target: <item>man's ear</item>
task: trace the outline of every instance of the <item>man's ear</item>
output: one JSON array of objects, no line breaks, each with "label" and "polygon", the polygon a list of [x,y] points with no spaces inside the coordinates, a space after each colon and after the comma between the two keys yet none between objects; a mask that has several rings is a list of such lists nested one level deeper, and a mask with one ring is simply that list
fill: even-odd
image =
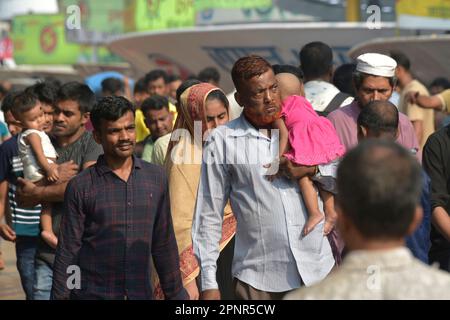
[{"label": "man's ear", "polygon": [[236,101],[239,105],[239,106],[243,107],[243,103],[239,92],[236,91],[234,94],[234,97]]},{"label": "man's ear", "polygon": [[357,135],[358,141],[361,141],[365,139],[366,137],[367,139],[367,130],[364,126],[358,125]]},{"label": "man's ear", "polygon": [[414,233],[421,223],[423,218],[423,210],[420,206],[416,206],[416,207],[413,218],[408,228],[407,235],[410,235]]},{"label": "man's ear", "polygon": [[395,134],[395,139],[396,141],[400,133],[399,130],[398,126]]},{"label": "man's ear", "polygon": [[101,139],[100,132],[95,129],[94,129],[92,133],[93,137],[97,144],[101,145]]},{"label": "man's ear", "polygon": [[89,121],[90,117],[90,112],[86,112],[82,114],[82,124],[84,125]]}]

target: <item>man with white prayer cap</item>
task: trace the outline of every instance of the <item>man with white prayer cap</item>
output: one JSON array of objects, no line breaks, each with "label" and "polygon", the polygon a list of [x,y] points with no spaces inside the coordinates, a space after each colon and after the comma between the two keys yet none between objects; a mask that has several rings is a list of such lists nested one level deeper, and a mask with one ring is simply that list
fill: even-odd
[{"label": "man with white prayer cap", "polygon": [[[395,72],[397,64],[394,59],[386,55],[375,53],[366,53],[361,55],[356,59],[357,63],[356,70],[353,75],[353,85],[355,86],[356,98],[352,103],[344,107],[337,109],[328,115],[328,119],[332,122],[335,127],[341,142],[348,150],[357,145],[358,141],[357,136],[357,118],[363,107],[370,102],[376,100],[387,101],[391,96],[395,88],[396,82]],[[412,124],[406,115],[399,113],[399,132],[397,142],[416,154],[420,148]],[[416,155],[420,160],[420,154]]]}]

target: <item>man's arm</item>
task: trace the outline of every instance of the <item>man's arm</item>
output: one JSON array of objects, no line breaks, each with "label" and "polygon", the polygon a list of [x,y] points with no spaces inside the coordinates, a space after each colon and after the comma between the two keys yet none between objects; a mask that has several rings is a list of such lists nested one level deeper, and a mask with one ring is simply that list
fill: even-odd
[{"label": "man's arm", "polygon": [[60,202],[64,201],[64,193],[69,180],[78,173],[78,166],[72,161],[61,163],[58,167],[59,177],[58,183],[46,186],[36,186],[30,181],[22,178],[18,178],[17,183],[16,200],[19,205],[23,207],[33,207],[43,202]]},{"label": "man's arm", "polygon": [[183,287],[180,270],[179,255],[177,244],[173,228],[170,207],[170,202],[167,178],[161,169],[162,194],[159,200],[157,211],[154,224],[152,243],[152,255],[155,267],[159,276],[161,287],[167,300],[174,300],[188,299],[187,293]]},{"label": "man's arm", "polygon": [[446,210],[442,207],[436,207],[433,209],[432,216],[432,222],[433,224],[437,229],[447,240],[448,241],[450,241],[450,217]]},{"label": "man's arm", "polygon": [[440,99],[438,95],[430,96],[424,95],[420,95],[420,93],[418,92],[408,92],[406,96],[406,101],[416,104],[421,107],[424,108],[429,108],[433,109],[442,110],[443,106],[443,101]]},{"label": "man's arm", "polygon": [[51,297],[57,300],[70,298],[70,290],[68,287],[67,279],[71,275],[69,267],[77,264],[80,247],[81,249],[86,214],[83,210],[83,205],[84,197],[77,188],[76,181],[74,180],[68,183],[64,198],[64,215],[62,215],[61,225],[53,270],[53,281]]},{"label": "man's arm", "polygon": [[7,218],[6,216],[8,212],[9,214],[8,193],[8,183],[5,179],[4,181],[0,182],[0,236],[4,239],[8,241],[15,241],[16,237],[16,235],[12,228],[8,225],[6,223],[2,223],[3,219],[3,218]]},{"label": "man's arm", "polygon": [[203,160],[199,185],[192,229],[193,249],[200,266],[201,299],[220,299],[220,295],[216,278],[217,262],[219,254],[219,244],[222,234],[223,213],[226,204],[229,198],[231,188],[230,177],[227,167],[226,160],[222,147],[226,143],[218,131],[212,131],[209,141],[205,143],[203,155]]},{"label": "man's arm", "polygon": [[313,176],[318,171],[318,167],[316,166],[307,166],[296,164],[287,159],[283,157],[281,162],[280,163],[280,170],[282,174],[291,179],[297,180],[305,176]]},{"label": "man's arm", "polygon": [[412,125],[413,125],[416,136],[419,143],[421,145],[422,140],[423,136],[423,121],[421,120],[414,120],[416,121],[412,121]]},{"label": "man's arm", "polygon": [[428,140],[424,147],[423,156],[423,167],[428,174],[431,180],[431,206],[433,207],[431,220],[433,224],[443,236],[449,239],[450,237],[450,218],[448,213],[445,208],[450,198],[450,197],[447,187],[447,181],[448,177],[446,173],[449,168],[446,170],[445,166],[447,162],[446,156],[448,152],[445,141],[440,141],[434,133]]}]

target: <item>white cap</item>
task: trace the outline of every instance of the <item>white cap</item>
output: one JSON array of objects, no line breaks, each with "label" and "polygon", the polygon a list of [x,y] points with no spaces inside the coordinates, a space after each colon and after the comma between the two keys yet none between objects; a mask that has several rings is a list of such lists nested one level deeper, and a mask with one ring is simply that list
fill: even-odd
[{"label": "white cap", "polygon": [[360,55],[357,59],[357,63],[356,70],[360,72],[372,75],[379,76],[388,77],[392,77],[395,75],[395,71],[397,64],[395,60],[390,57],[386,55],[375,53],[368,53]]}]

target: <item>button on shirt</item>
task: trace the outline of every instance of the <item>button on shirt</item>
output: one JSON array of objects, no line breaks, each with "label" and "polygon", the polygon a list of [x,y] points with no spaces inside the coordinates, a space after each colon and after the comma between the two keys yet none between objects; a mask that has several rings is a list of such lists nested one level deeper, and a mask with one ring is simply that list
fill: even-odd
[{"label": "button on shirt", "polygon": [[[127,182],[123,181],[108,167],[104,158],[100,156],[96,165],[84,171],[69,182],[65,195],[65,212],[62,218],[59,242],[54,265],[53,299],[68,299],[71,292],[73,298],[90,299],[153,299],[151,284],[152,258],[158,271],[164,293],[168,299],[182,299],[188,296],[183,288],[179,268],[178,252],[172,224],[167,180],[162,168],[146,163],[139,159],[133,157],[133,167]],[[81,274],[81,288],[70,291],[65,284],[69,275],[66,271],[69,265],[79,265]]]},{"label": "button on shirt", "polygon": [[219,255],[218,243],[221,236],[222,215],[226,202],[230,199],[233,212],[237,220],[237,229],[232,271],[233,276],[259,290],[270,292],[281,292],[300,287],[303,281],[307,286],[324,278],[335,264],[328,240],[323,235],[323,221],[304,239],[301,234],[307,217],[306,211],[296,181],[278,178],[271,182],[266,179],[267,169],[263,167],[278,156],[278,138],[273,134],[271,139],[257,131],[242,115],[237,119],[217,128],[211,133],[204,147],[202,169],[192,230],[194,252],[200,263],[202,290],[218,288],[216,280],[216,261]]}]

